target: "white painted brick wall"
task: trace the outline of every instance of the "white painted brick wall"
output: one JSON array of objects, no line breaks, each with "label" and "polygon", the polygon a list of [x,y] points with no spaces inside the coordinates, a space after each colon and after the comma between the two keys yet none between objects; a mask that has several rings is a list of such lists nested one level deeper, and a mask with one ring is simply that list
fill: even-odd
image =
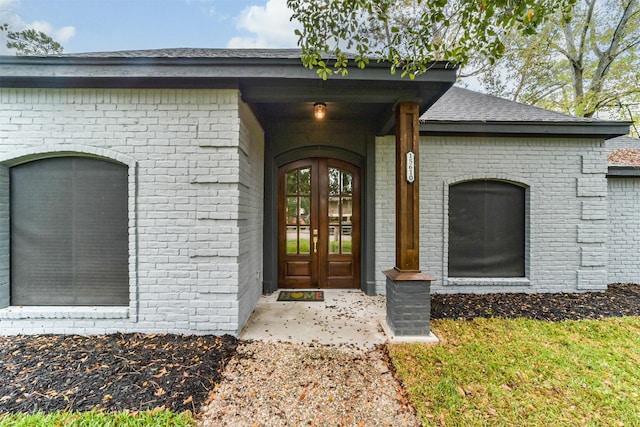
[{"label": "white painted brick wall", "polygon": [[[421,270],[437,278],[432,284],[432,293],[468,292],[480,293],[499,292],[551,292],[604,289],[606,285],[606,251],[605,240],[607,231],[606,210],[606,159],[602,141],[596,140],[522,138],[445,137],[421,137],[420,155],[421,215]],[[514,279],[449,279],[447,275],[448,207],[448,186],[465,179],[495,179],[506,180],[526,185],[529,210],[527,219],[526,278]],[[376,140],[376,292],[384,293],[385,281],[382,271],[395,265],[395,190],[393,165],[395,161],[395,142],[393,136]]]},{"label": "white painted brick wall", "polygon": [[10,235],[10,228],[9,188],[9,170],[6,168],[0,168],[0,308],[5,307],[9,305],[9,290],[10,270],[9,265],[10,259],[9,255]]},{"label": "white painted brick wall", "polygon": [[[131,302],[129,307],[102,310],[97,318],[92,308],[59,308],[58,315],[52,315],[50,309],[29,308],[28,313],[11,308],[0,309],[0,333],[68,333],[151,332],[236,334],[244,321],[239,316],[238,290],[240,281],[250,282],[242,274],[244,262],[258,262],[255,247],[248,251],[241,249],[241,235],[247,227],[255,234],[255,213],[250,214],[251,225],[247,226],[246,209],[261,210],[262,188],[242,181],[240,169],[248,153],[253,164],[262,165],[262,134],[249,110],[244,107],[236,90],[180,90],[0,89],[0,237],[7,234],[7,170],[16,157],[35,158],[41,153],[66,151],[102,155],[128,164],[130,173],[130,278]],[[0,242],[0,307],[7,305],[8,285],[7,238]],[[250,297],[242,302],[244,312],[255,300],[254,294],[261,291],[256,283]],[[251,137],[241,136],[243,126],[251,127]],[[240,201],[247,199],[245,208]]]},{"label": "white painted brick wall", "polygon": [[239,257],[240,264],[238,297],[239,303],[239,325],[242,326],[248,319],[262,294],[263,238],[264,196],[264,132],[248,106],[240,105],[240,112],[241,123],[240,132],[240,166],[239,235],[240,252]]},{"label": "white painted brick wall", "polygon": [[608,243],[609,252],[608,261],[608,281],[612,283],[640,283],[640,178],[608,178],[609,224]]}]

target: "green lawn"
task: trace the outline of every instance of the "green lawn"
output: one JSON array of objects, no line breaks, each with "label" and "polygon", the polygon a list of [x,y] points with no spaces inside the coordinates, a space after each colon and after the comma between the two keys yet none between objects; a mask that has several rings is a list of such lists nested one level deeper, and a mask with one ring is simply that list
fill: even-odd
[{"label": "green lawn", "polygon": [[[310,253],[310,241],[307,239],[300,239],[300,254],[306,254]],[[296,240],[287,240],[287,253],[292,254],[297,253]],[[351,253],[352,243],[351,241],[343,241],[343,253],[347,254]],[[339,242],[335,241],[329,242],[330,248],[330,253],[337,253],[339,248]]]},{"label": "green lawn", "polygon": [[[307,239],[300,239],[300,244],[299,253],[303,254],[307,254],[310,253],[310,241]],[[294,254],[298,253],[298,250],[297,245],[295,240],[288,240],[287,243],[287,253],[290,254]]]},{"label": "green lawn", "polygon": [[20,414],[14,415],[0,414],[0,427],[29,427],[36,426],[41,427],[45,426],[60,427],[138,427],[162,427],[166,426],[181,427],[190,427],[196,425],[193,418],[188,412],[177,414],[163,410],[153,410],[134,413],[127,412],[107,413],[94,411],[78,413],[72,412],[57,412],[49,414],[42,414],[26,415]]},{"label": "green lawn", "polygon": [[389,346],[391,359],[411,398],[424,425],[469,426],[640,426],[640,316],[593,321],[549,322],[529,320],[479,319],[472,321],[441,320],[432,322],[432,329],[442,342],[436,345],[408,344]]}]

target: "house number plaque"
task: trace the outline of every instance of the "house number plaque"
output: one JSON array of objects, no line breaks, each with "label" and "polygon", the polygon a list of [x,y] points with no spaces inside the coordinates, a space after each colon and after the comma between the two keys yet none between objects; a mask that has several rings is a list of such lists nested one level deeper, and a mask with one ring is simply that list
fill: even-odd
[{"label": "house number plaque", "polygon": [[408,183],[413,183],[415,180],[415,153],[410,151],[406,153],[406,179]]}]

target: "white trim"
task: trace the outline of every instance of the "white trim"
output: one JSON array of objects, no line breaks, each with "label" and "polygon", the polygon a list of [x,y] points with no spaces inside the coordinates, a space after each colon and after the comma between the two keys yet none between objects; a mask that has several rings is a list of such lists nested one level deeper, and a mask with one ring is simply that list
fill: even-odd
[{"label": "white trim", "polygon": [[446,278],[446,285],[453,286],[531,286],[531,281],[527,277],[517,278],[519,277],[499,278]]},{"label": "white trim", "polygon": [[129,318],[130,308],[126,306],[28,306],[11,306],[0,310],[0,319],[12,320],[23,319],[124,319]]}]

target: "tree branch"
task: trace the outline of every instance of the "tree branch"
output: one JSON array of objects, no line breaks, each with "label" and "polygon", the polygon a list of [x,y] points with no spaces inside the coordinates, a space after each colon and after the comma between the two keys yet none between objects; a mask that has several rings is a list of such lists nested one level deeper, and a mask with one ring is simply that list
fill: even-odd
[{"label": "tree branch", "polygon": [[636,13],[635,7],[637,3],[637,0],[629,0],[620,19],[617,24],[612,36],[611,41],[607,49],[603,52],[595,52],[598,56],[598,62],[589,90],[595,93],[601,92],[605,77],[613,61],[618,54],[617,50],[621,40],[624,35],[625,29],[628,24],[631,17]]},{"label": "tree branch", "polygon": [[591,38],[595,49],[598,49],[597,45],[595,45],[595,26],[593,22],[593,13],[596,1],[597,0],[591,0],[588,4],[587,16],[585,18],[583,26],[581,35],[579,53],[580,51],[580,59],[582,63],[583,57],[587,40],[587,33],[591,30]]}]

